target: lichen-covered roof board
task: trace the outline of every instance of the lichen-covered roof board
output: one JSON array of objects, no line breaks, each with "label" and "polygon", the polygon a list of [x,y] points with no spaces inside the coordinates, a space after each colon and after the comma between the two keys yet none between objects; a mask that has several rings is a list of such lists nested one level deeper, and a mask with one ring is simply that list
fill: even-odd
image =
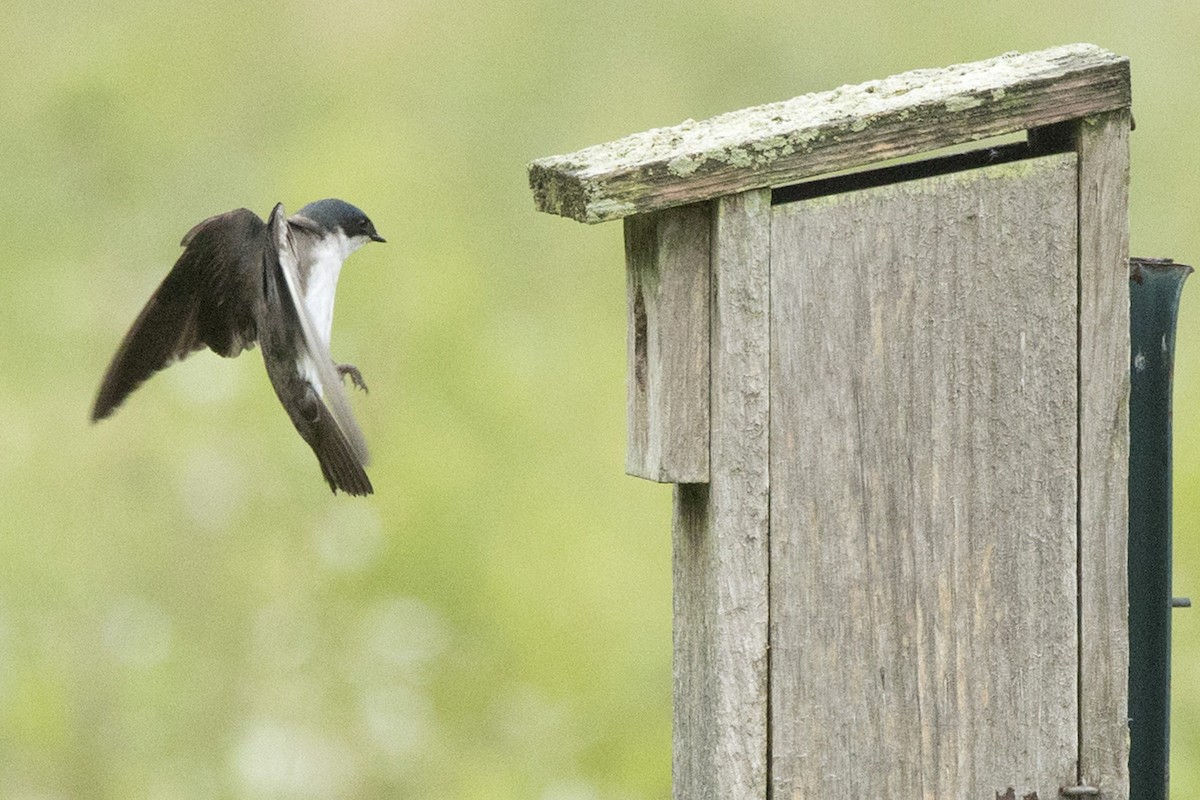
[{"label": "lichen-covered roof board", "polygon": [[1026,54],[1011,53],[983,61],[937,69],[916,70],[883,79],[729,113],[698,122],[689,120],[671,127],[650,130],[570,154],[540,159],[529,164],[529,178],[537,209],[591,223],[600,222],[758,188],[787,185],[801,179],[964,142],[1084,117],[1130,105],[1129,60],[1091,44],[1074,44]]}]

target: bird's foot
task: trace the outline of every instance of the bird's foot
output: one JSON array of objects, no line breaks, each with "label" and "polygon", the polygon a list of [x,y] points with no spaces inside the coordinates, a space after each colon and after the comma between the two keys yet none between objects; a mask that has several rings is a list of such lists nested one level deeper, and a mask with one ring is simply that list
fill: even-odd
[{"label": "bird's foot", "polygon": [[336,364],[337,370],[340,376],[344,378],[349,375],[353,384],[364,392],[368,391],[367,386],[358,368],[351,364]]}]

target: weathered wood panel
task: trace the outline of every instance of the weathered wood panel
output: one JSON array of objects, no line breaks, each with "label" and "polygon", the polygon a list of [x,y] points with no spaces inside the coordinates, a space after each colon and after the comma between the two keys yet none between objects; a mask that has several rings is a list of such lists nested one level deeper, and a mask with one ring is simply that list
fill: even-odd
[{"label": "weathered wood panel", "polygon": [[1079,122],[1077,146],[1079,160],[1080,382],[1081,389],[1079,470],[1080,490],[1081,737],[1080,782],[1102,788],[1105,799],[1122,800],[1128,796],[1128,737],[1127,716],[1128,644],[1127,541],[1128,532],[1129,382],[1128,204],[1130,116],[1125,110]]},{"label": "weathered wood panel", "polygon": [[762,190],[715,200],[712,217],[711,424],[710,485],[678,485],[675,494],[674,547],[674,797],[680,800],[764,800],[767,788],[768,492],[770,192]]},{"label": "weathered wood panel", "polygon": [[626,219],[625,231],[628,315],[628,439],[626,469],[628,474],[660,482],[681,483],[708,482],[709,468],[709,320],[710,206],[706,203]]},{"label": "weathered wood panel", "polygon": [[990,798],[1007,794],[1051,798],[1075,780],[1077,751],[1076,468],[1076,154],[1070,153],[777,206],[772,230],[771,297],[771,776],[774,797]]},{"label": "weathered wood panel", "polygon": [[1025,54],[1010,53],[990,60],[938,69],[918,70],[887,78],[721,115],[710,119],[647,131],[574,153],[540,159],[529,165],[529,178],[537,209],[591,223],[614,219],[757,188],[784,185],[809,177],[1000,134],[1041,126],[1129,106],[1129,60],[1093,45],[1076,44]]}]

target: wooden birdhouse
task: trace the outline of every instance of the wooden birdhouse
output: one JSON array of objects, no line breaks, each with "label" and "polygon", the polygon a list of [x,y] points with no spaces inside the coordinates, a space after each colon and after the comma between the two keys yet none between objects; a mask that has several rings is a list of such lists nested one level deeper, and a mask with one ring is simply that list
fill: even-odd
[{"label": "wooden birdhouse", "polygon": [[[737,799],[1126,797],[1128,781],[1126,577],[1129,323],[1127,190],[1130,89],[1128,61],[1093,45],[1074,45],[933,70],[923,70],[642,133],[529,166],[537,208],[590,223],[624,219],[628,299],[628,472],[677,486],[674,493],[674,791],[677,798]],[[983,146],[946,156],[946,148],[983,140]]]}]

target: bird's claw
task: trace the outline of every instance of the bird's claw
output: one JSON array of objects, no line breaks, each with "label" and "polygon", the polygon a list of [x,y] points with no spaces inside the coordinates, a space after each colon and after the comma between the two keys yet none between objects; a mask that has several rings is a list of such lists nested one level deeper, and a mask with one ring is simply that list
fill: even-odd
[{"label": "bird's claw", "polygon": [[365,392],[369,390],[358,368],[351,364],[337,364],[336,367],[340,377],[345,378],[348,374],[354,385]]}]

